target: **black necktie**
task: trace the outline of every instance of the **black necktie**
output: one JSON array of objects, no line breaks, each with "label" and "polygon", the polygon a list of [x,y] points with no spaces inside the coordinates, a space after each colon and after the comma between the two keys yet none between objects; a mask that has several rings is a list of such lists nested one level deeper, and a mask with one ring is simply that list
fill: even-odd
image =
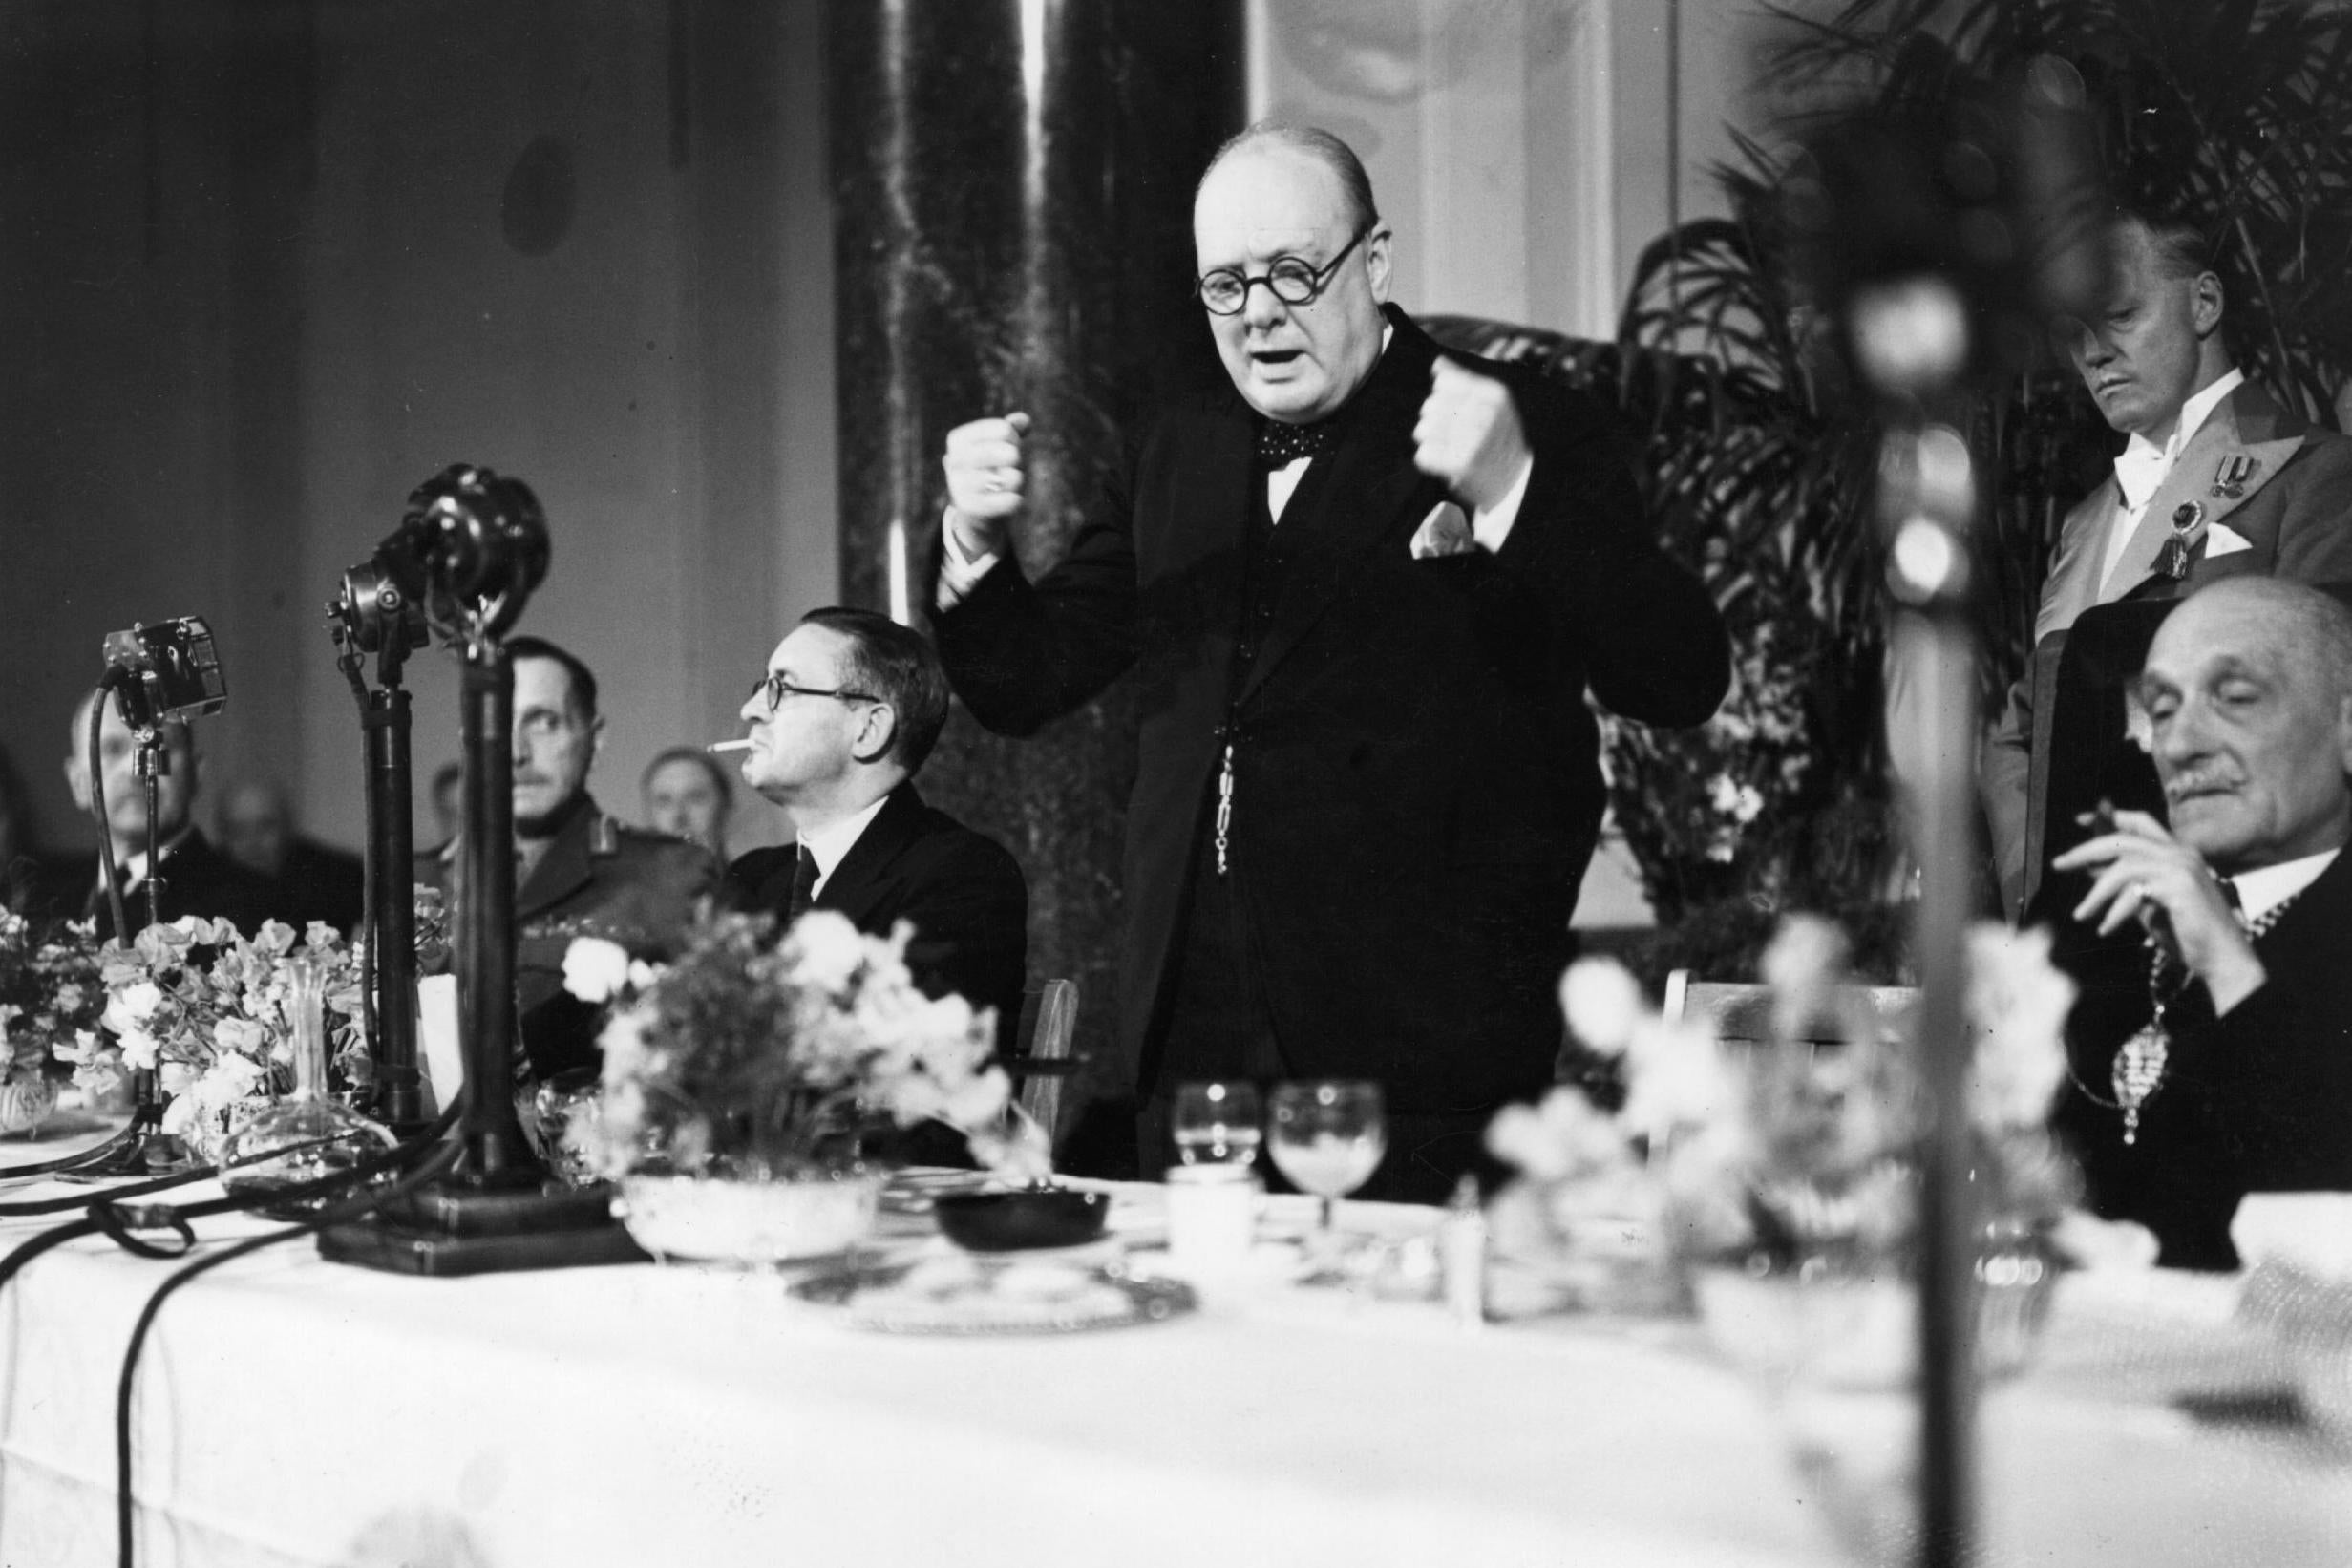
[{"label": "black necktie", "polygon": [[796,868],[787,911],[787,923],[795,921],[811,907],[819,873],[815,858],[804,843],[797,847]]},{"label": "black necktie", "polygon": [[1339,435],[1334,421],[1328,419],[1309,424],[1294,424],[1261,418],[1258,425],[1256,440],[1256,459],[1261,468],[1268,470],[1280,469],[1302,457],[1313,457],[1332,450]]}]

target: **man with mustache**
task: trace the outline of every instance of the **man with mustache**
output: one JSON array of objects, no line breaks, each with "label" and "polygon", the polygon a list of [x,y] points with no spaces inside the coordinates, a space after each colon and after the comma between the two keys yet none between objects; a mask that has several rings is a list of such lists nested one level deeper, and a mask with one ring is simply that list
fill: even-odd
[{"label": "man with mustache", "polygon": [[[594,675],[575,655],[541,638],[522,636],[505,642],[513,666],[513,813],[518,860],[516,980],[523,1046],[533,1071],[541,1077],[594,1065],[602,1059],[594,1041],[602,1010],[570,995],[562,985],[562,958],[574,936],[592,935],[618,942],[640,958],[671,957],[701,900],[717,886],[718,867],[708,850],[685,840],[626,826],[603,812],[588,792],[587,779],[605,731]],[[418,856],[417,880],[446,892],[452,909],[463,907],[453,884],[464,859],[459,837]]]},{"label": "man with mustache", "polygon": [[2227,576],[2274,575],[2307,582],[2352,580],[2352,442],[2289,413],[2233,365],[2226,341],[2225,300],[2211,244],[2193,226],[2128,213],[2110,228],[2113,277],[2107,304],[2097,320],[2063,324],[2060,339],[2103,417],[2127,439],[2111,477],[2067,514],[2039,603],[2033,653],[1982,752],[1980,786],[2003,904],[2014,920],[2026,912],[2051,852],[2065,845],[2066,824],[2045,821],[2049,699],[2066,633],[2084,610],[2122,599],[2172,598]]},{"label": "man with mustache", "polygon": [[2053,871],[2090,879],[2072,914],[2100,936],[2143,929],[2147,961],[2119,985],[2085,943],[2061,943],[2089,961],[2077,971],[2084,989],[2069,1028],[2073,1081],[2058,1117],[2083,1161],[2095,1210],[2154,1230],[2167,1265],[2233,1268],[2229,1223],[2239,1197],[2257,1191],[2352,1188],[2352,866],[2341,852],[2352,835],[2352,610],[2324,591],[2279,580],[2247,576],[2219,583],[2193,594],[2156,629],[2138,686],[2169,822],[2132,811],[2053,861]]},{"label": "man with mustache", "polygon": [[1006,520],[1024,505],[1026,414],[1011,412],[951,431],[943,456],[949,499],[936,627],[949,676],[978,720],[1000,732],[1028,735],[1131,674],[1140,710],[1136,773],[1126,816],[1119,1089],[1132,1094],[1128,1150],[1104,1137],[1095,1168],[1162,1167],[1175,1087],[1188,1078],[1367,1078],[1387,1092],[1388,1157],[1362,1195],[1437,1201],[1478,1156],[1494,1109],[1547,1086],[1560,1033],[1555,986],[1571,951],[1569,922],[1603,809],[1593,698],[1631,720],[1686,726],[1708,718],[1728,682],[1727,635],[1704,586],[1663,555],[1605,413],[1590,401],[1522,369],[1446,354],[1389,301],[1393,242],[1356,154],[1327,131],[1269,122],[1228,142],[1202,176],[1195,201],[1196,293],[1226,379],[1150,418],[1062,562],[1033,582],[1011,550]]}]

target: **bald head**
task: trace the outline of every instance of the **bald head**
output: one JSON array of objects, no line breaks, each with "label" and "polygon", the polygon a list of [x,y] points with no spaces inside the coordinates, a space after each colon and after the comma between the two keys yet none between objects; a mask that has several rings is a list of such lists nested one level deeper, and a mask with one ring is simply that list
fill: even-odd
[{"label": "bald head", "polygon": [[[105,799],[105,824],[119,857],[143,851],[147,823],[144,782],[136,775],[137,742],[112,700],[103,704],[100,738],[101,775]],[[160,728],[166,770],[159,779],[156,829],[159,840],[169,842],[188,825],[199,780],[199,763],[188,726],[171,722]],[[90,807],[90,787],[88,721],[99,692],[86,693],[74,711],[64,761],[64,775],[76,805],[86,812]]]},{"label": "bald head", "polygon": [[2340,848],[2352,837],[2352,611],[2328,594],[2295,582],[2248,576],[2227,579],[2190,597],[2161,626],[2150,648],[2138,689],[2151,722],[2153,759],[2164,787],[2172,832],[2220,872],[2234,874]]},{"label": "bald head", "polygon": [[233,858],[266,877],[276,878],[283,866],[293,837],[293,812],[283,789],[273,781],[241,780],[222,793],[218,820],[222,848]]},{"label": "bald head", "polygon": [[1264,125],[1244,133],[1220,152],[1199,182],[1194,208],[1196,259],[1204,299],[1239,300],[1207,312],[1209,329],[1235,388],[1256,412],[1281,423],[1314,423],[1337,413],[1370,374],[1383,350],[1391,264],[1389,235],[1373,211],[1360,162],[1337,138],[1310,128]]}]

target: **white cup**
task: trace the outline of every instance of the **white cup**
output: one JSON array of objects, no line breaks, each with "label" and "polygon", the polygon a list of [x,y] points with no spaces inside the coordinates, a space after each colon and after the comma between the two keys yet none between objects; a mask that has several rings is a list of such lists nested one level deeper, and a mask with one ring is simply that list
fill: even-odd
[{"label": "white cup", "polygon": [[1166,1172],[1169,1246],[1172,1262],[1187,1272],[1224,1273],[1236,1271],[1246,1265],[1254,1244],[1256,1221],[1264,1191],[1257,1173],[1248,1166],[1201,1164],[1175,1166]]}]

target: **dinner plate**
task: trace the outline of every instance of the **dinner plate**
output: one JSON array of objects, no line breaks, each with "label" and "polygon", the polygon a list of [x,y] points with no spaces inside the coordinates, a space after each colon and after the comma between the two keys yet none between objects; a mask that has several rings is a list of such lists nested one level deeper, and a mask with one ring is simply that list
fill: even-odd
[{"label": "dinner plate", "polygon": [[942,1255],[907,1261],[837,1268],[793,1284],[791,1296],[829,1311],[849,1326],[889,1333],[964,1335],[1067,1333],[1162,1323],[1195,1309],[1193,1289],[1178,1281],[1137,1279],[1070,1261],[1021,1258],[1002,1260]]}]

